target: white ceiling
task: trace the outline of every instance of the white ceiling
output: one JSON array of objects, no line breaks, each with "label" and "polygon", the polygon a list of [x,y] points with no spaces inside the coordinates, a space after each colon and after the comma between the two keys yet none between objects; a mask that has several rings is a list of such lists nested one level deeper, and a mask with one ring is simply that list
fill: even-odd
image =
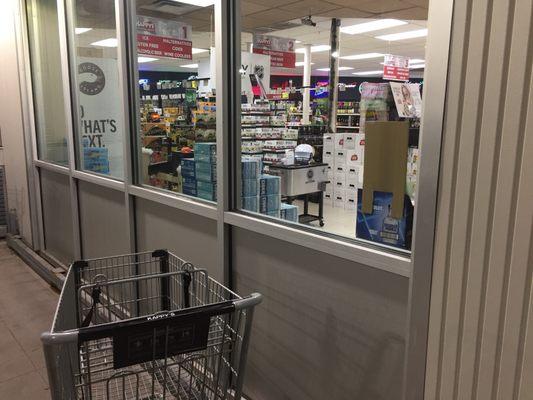
[{"label": "white ceiling", "polygon": [[[340,42],[340,56],[373,52],[400,55],[424,60],[426,37],[392,42],[376,39],[375,36],[421,29],[427,27],[427,0],[268,0],[243,0],[241,9],[243,33],[241,38],[243,51],[248,51],[254,32],[289,38],[301,41],[296,47],[300,47],[304,44],[316,45],[329,43],[331,17],[341,18],[341,27],[366,22],[373,19],[392,18],[402,19],[409,24],[363,34],[351,35],[341,33]],[[193,25],[193,47],[208,49],[214,45],[213,6],[202,8],[183,4],[170,0],[137,0],[138,14],[179,20]],[[209,56],[207,52],[192,56],[193,60],[160,59],[157,61],[140,64],[141,69],[149,70],[195,72],[195,70],[180,68],[180,65],[192,63]],[[354,76],[351,72],[381,69],[382,58],[361,60],[340,60],[340,65],[354,69],[340,72],[344,76]],[[94,29],[77,37],[80,47],[89,46],[92,42],[113,36],[113,31],[108,29]],[[329,72],[317,71],[317,69],[328,67],[329,51],[312,53],[313,75],[327,76]],[[272,74],[301,74],[303,67],[292,69],[276,68],[272,69]],[[302,25],[301,18],[311,15],[316,27]],[[303,54],[297,54],[297,61],[303,61]],[[90,27],[90,22],[84,21],[84,27]],[[106,52],[113,51],[106,48]]]}]

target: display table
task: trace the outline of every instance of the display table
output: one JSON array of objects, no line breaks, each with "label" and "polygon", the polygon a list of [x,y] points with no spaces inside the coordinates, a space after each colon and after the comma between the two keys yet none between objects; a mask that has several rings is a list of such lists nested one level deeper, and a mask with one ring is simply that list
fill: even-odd
[{"label": "display table", "polygon": [[[323,193],[328,182],[327,173],[328,164],[322,163],[315,163],[303,165],[296,164],[294,165],[273,165],[269,166],[269,174],[280,176],[281,180],[280,192],[282,196],[289,205],[299,196],[304,196],[304,210],[303,214],[299,215],[299,222],[306,224],[318,219],[320,226],[324,226],[323,211]],[[318,194],[319,201],[318,202],[319,210],[318,215],[309,214],[309,195]]]}]

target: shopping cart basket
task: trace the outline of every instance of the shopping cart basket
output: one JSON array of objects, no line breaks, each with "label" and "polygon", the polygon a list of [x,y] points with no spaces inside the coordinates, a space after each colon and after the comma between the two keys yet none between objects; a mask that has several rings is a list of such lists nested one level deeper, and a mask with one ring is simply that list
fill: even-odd
[{"label": "shopping cart basket", "polygon": [[261,302],[261,295],[256,293],[246,298],[242,298],[208,276],[206,270],[197,268],[165,250],[140,253],[74,262],[70,268],[63,287],[51,331],[41,334],[43,343],[52,400],[81,399],[85,400],[116,399],[130,400],[181,399],[240,399],[254,307]]}]

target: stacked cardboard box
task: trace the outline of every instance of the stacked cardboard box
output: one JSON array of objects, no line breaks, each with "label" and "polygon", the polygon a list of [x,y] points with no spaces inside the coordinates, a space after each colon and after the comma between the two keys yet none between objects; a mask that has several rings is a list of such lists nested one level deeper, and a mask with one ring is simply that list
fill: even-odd
[{"label": "stacked cardboard box", "polygon": [[213,201],[217,201],[217,186],[216,182],[217,178],[216,163],[216,143],[196,143],[194,147],[195,161],[195,173],[197,193],[197,197],[207,200]]},{"label": "stacked cardboard box", "polygon": [[280,216],[280,218],[286,220],[294,222],[298,222],[298,207],[294,205],[291,204],[281,203]]},{"label": "stacked cardboard box", "polygon": [[408,149],[407,166],[407,173],[406,190],[406,194],[414,201],[415,196],[416,194],[418,173],[418,169],[419,149],[411,147]]},{"label": "stacked cardboard box", "polygon": [[280,217],[281,200],[280,189],[280,178],[272,175],[261,174],[261,161],[250,159],[242,160],[242,206],[245,210],[262,213],[274,217]]},{"label": "stacked cardboard box", "polygon": [[192,196],[197,196],[197,189],[196,184],[197,186],[195,167],[195,160],[192,158],[188,159],[182,159],[181,164],[182,188],[182,193]]},{"label": "stacked cardboard box", "polygon": [[364,150],[364,134],[355,133],[324,134],[323,142],[324,146],[323,151],[323,162],[328,164],[328,177],[330,182],[327,186],[324,196],[324,204],[338,208],[352,210],[356,210],[357,206],[357,189],[362,188],[363,180]]}]

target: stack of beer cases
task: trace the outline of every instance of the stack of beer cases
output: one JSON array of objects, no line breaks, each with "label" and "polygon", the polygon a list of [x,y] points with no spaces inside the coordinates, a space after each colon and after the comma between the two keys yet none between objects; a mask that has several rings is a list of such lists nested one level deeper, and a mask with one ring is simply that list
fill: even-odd
[{"label": "stack of beer cases", "polygon": [[197,143],[194,145],[195,163],[195,171],[196,179],[197,197],[207,200],[213,201],[217,201],[217,193],[216,148],[216,143]]},{"label": "stack of beer cases", "polygon": [[364,134],[360,133],[336,133],[334,134],[325,134],[323,141],[324,145],[323,154],[323,162],[328,164],[328,177],[331,184],[328,184],[324,193],[324,204],[337,208],[341,208],[349,210],[356,210],[357,206],[357,189],[362,188],[363,178],[364,152]]},{"label": "stack of beer cases", "polygon": [[188,159],[182,159],[181,164],[182,188],[183,195],[185,194],[196,197],[197,195],[197,185],[195,167],[195,161],[192,157]]},{"label": "stack of beer cases", "polygon": [[242,166],[242,208],[249,211],[256,212],[279,218],[281,205],[280,182],[280,177],[266,174],[261,174],[261,161],[252,159],[243,159],[241,164]]}]

